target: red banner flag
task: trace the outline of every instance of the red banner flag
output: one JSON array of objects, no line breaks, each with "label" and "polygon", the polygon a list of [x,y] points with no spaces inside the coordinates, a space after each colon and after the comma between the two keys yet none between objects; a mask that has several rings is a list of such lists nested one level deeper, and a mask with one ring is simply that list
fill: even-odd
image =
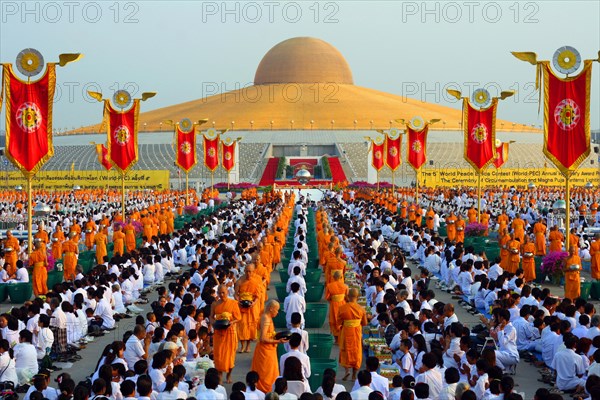
[{"label": "red banner flag", "polygon": [[464,148],[464,159],[479,173],[488,166],[493,160],[495,156],[495,128],[496,112],[498,101],[497,97],[492,99],[492,103],[488,108],[479,110],[472,107],[469,100],[465,97],[463,105]]},{"label": "red banner flag", "polygon": [[384,166],[385,142],[383,139],[378,142],[376,139],[371,142],[372,160],[372,166],[379,172]]},{"label": "red banner flag", "polygon": [[408,141],[408,162],[415,170],[419,170],[426,161],[426,146],[428,130],[429,124],[425,124],[422,130],[418,131],[411,128],[410,125],[407,125]]},{"label": "red banner flag", "polygon": [[177,123],[176,126],[176,141],[177,147],[176,164],[187,173],[197,164],[195,129],[193,126],[190,132],[183,131]]},{"label": "red banner flag", "polygon": [[114,109],[108,100],[105,100],[105,107],[104,114],[107,121],[107,134],[108,138],[107,142],[110,159],[114,166],[123,173],[127,173],[137,162],[138,158],[138,149],[137,140],[139,105],[140,99],[134,99],[132,107],[126,111],[118,111]]},{"label": "red banner flag", "polygon": [[32,176],[37,173],[47,160],[53,156],[54,152],[52,140],[52,115],[56,76],[54,63],[49,63],[45,73],[39,80],[32,82],[24,82],[15,75],[10,64],[5,64],[3,70],[3,85],[6,92],[6,156],[25,176]]},{"label": "red banner flag", "polygon": [[222,142],[222,165],[225,170],[229,172],[234,168],[235,164],[235,155],[236,141],[232,140],[231,138],[227,138],[226,140]]},{"label": "red banner flag", "polygon": [[99,163],[108,171],[112,168],[112,166],[108,152],[108,148],[102,144],[96,144],[96,151],[98,158]]},{"label": "red banner flag", "polygon": [[393,128],[392,127],[386,136],[386,140],[385,144],[386,150],[386,154],[385,161],[387,166],[394,172],[401,164],[401,145],[402,137],[400,133],[397,129]]},{"label": "red banner flag", "polygon": [[575,169],[590,155],[590,95],[592,60],[585,60],[583,70],[579,75],[563,79],[554,74],[547,61],[540,62],[543,73],[544,87],[544,153],[564,175],[569,170]]},{"label": "red banner flag", "polygon": [[498,146],[495,146],[495,158],[493,162],[494,165],[497,169],[502,167],[507,160],[508,162],[509,147],[509,143],[505,142],[505,143],[500,142]]},{"label": "red banner flag", "polygon": [[219,142],[220,142],[218,133],[215,129],[211,128],[206,131],[206,132],[203,138],[204,158],[204,164],[210,171],[214,171],[219,165],[219,157],[218,153],[219,147]]}]

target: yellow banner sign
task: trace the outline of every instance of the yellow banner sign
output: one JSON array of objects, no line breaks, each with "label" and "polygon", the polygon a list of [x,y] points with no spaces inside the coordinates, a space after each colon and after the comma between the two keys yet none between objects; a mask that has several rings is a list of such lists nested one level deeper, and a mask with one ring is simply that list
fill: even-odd
[{"label": "yellow banner sign", "polygon": [[[83,189],[98,188],[121,188],[121,174],[115,171],[41,171],[35,177],[32,184],[34,190],[40,189],[45,190],[70,190],[75,186],[79,186]],[[133,170],[128,173],[125,179],[125,184],[126,188],[135,189],[145,189],[162,190],[169,189],[169,171],[165,170]],[[13,189],[17,186],[26,187],[26,181],[20,172],[0,173],[0,187],[3,188]]]},{"label": "yellow banner sign", "polygon": [[[489,168],[482,174],[481,181],[482,187],[527,187],[528,183],[533,183],[537,186],[552,187],[565,185],[565,180],[562,174],[558,170],[550,168],[530,169],[502,169]],[[421,175],[420,184],[429,187],[448,187],[469,186],[473,187],[477,186],[478,176],[472,169],[439,169],[421,168]],[[583,186],[589,182],[597,186],[600,178],[600,170],[595,168],[586,168],[577,170],[570,179],[571,186]]]}]

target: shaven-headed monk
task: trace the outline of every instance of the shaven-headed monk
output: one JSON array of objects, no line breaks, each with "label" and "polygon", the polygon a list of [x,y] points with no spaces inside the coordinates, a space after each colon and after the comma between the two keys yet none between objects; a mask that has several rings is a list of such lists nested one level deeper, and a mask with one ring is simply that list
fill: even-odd
[{"label": "shaven-headed monk", "polygon": [[346,296],[348,292],[348,286],[343,283],[342,278],[342,271],[336,270],[333,275],[333,280],[326,286],[325,295],[326,300],[329,301],[329,323],[331,332],[337,342],[340,331],[338,317],[339,308],[346,303]]},{"label": "shaven-headed monk", "polygon": [[345,369],[345,374],[343,379],[347,380],[350,374],[350,368],[352,371],[352,380],[356,380],[356,374],[362,363],[362,326],[367,326],[367,318],[365,310],[357,303],[358,295],[358,290],[353,288],[348,291],[348,302],[339,308],[338,318],[340,333],[339,339],[340,351],[339,362]]},{"label": "shaven-headed monk", "polygon": [[235,359],[238,342],[237,330],[235,325],[241,320],[241,314],[237,301],[228,297],[228,289],[226,285],[220,285],[218,288],[218,300],[212,303],[211,308],[210,320],[213,324],[219,320],[228,320],[231,324],[225,329],[215,329],[213,339],[213,350],[215,367],[219,372],[219,374],[226,373],[226,383],[232,383],[231,378],[232,371],[235,366]]},{"label": "shaven-headed monk", "polygon": [[124,254],[125,242],[125,235],[122,231],[122,230],[121,226],[115,226],[115,229],[113,235],[113,242],[114,246],[113,253],[114,256],[118,255],[121,256]]},{"label": "shaven-headed monk", "polygon": [[600,234],[595,234],[595,238],[594,242],[590,245],[591,265],[591,274],[592,278],[596,280],[600,280]]},{"label": "shaven-headed monk", "polygon": [[569,246],[569,257],[565,261],[564,272],[565,270],[565,282],[564,289],[565,293],[564,297],[572,300],[573,301],[580,296],[581,291],[580,282],[580,273],[582,266],[580,257],[577,253],[578,248],[575,246]]},{"label": "shaven-headed monk", "polygon": [[29,258],[30,265],[33,265],[32,279],[33,277],[33,291],[35,296],[44,295],[48,292],[47,283],[47,257],[44,244],[40,241],[34,241],[35,252],[33,251]]},{"label": "shaven-headed monk", "polygon": [[235,297],[237,301],[241,303],[240,312],[241,310],[241,321],[237,325],[237,331],[241,346],[240,353],[250,353],[250,344],[256,337],[260,307],[261,306],[257,303],[261,290],[255,278],[254,280],[255,266],[252,262],[245,267],[245,275],[236,283],[235,292]]},{"label": "shaven-headed monk", "polygon": [[75,232],[69,232],[69,240],[65,241],[62,245],[62,253],[64,268],[63,273],[65,281],[74,281],[76,276],[77,257],[78,251],[78,246],[75,240],[76,236],[77,236]]},{"label": "shaven-headed monk", "polygon": [[266,393],[270,391],[279,374],[279,369],[277,353],[277,345],[280,343],[285,343],[287,339],[275,339],[275,330],[273,320],[277,315],[281,306],[277,301],[272,299],[267,302],[264,312],[260,318],[260,332],[259,341],[255,349],[252,361],[251,369],[255,371],[259,374],[259,381],[257,385],[258,389]]}]

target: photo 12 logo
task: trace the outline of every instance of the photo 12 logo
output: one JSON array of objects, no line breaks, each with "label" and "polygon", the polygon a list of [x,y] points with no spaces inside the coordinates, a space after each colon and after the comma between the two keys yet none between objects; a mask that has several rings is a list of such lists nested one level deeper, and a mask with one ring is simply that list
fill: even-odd
[{"label": "photo 12 logo", "polygon": [[251,1],[247,2],[232,1],[212,2],[202,2],[202,23],[217,21],[223,23],[277,23],[281,22],[288,23],[308,22],[321,23],[339,23],[338,16],[340,9],[339,3],[335,2],[281,2],[275,1],[255,2]]},{"label": "photo 12 logo", "polygon": [[443,102],[453,103],[460,102],[455,97],[448,93],[448,89],[458,91],[469,97],[476,89],[481,88],[488,90],[492,96],[498,97],[503,90],[511,90],[516,92],[508,101],[512,101],[516,103],[536,104],[538,101],[538,96],[539,92],[536,88],[535,82],[514,82],[511,84],[502,84],[498,82],[427,82],[402,82],[401,87],[401,92],[402,100],[406,102],[410,99],[426,102],[438,103]]},{"label": "photo 12 logo", "polygon": [[538,14],[540,10],[540,6],[538,2],[525,2],[519,1],[493,2],[466,1],[462,2],[448,1],[406,1],[401,3],[402,12],[401,21],[404,23],[417,21],[423,23],[431,22],[440,23],[473,23],[478,22],[493,23],[506,22],[510,21],[516,24],[521,23],[538,23]]},{"label": "photo 12 logo", "polygon": [[93,24],[106,21],[110,21],[116,24],[124,23],[129,24],[139,23],[139,18],[140,7],[138,2],[132,2],[88,1],[84,2],[74,1],[57,2],[53,1],[0,1],[0,22],[5,23],[13,22],[28,23],[47,23],[51,24],[64,23],[77,23],[81,22]]}]

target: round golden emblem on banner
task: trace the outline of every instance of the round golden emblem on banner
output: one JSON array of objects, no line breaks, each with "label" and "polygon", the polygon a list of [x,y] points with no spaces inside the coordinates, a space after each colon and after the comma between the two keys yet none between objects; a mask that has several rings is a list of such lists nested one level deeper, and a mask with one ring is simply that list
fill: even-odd
[{"label": "round golden emblem on banner", "polygon": [[16,66],[19,71],[24,75],[28,77],[32,77],[40,73],[44,66],[44,59],[42,55],[38,50],[32,48],[28,48],[23,50],[17,55],[16,62]]},{"label": "round golden emblem on banner", "polygon": [[212,128],[209,128],[205,133],[205,137],[210,140],[216,139],[218,137],[218,133],[216,129]]},{"label": "round golden emblem on banner", "polygon": [[560,128],[564,130],[572,130],[578,123],[581,117],[581,113],[580,108],[574,100],[570,99],[564,99],[555,107],[554,114],[555,121]]},{"label": "round golden emblem on banner", "polygon": [[422,144],[420,140],[417,139],[413,142],[412,147],[413,152],[418,153],[420,153],[422,149]]},{"label": "round golden emblem on banner", "polygon": [[132,101],[132,98],[129,92],[125,90],[119,90],[114,93],[113,98],[113,102],[116,107],[123,109],[127,108],[131,105]]},{"label": "round golden emblem on banner", "polygon": [[17,124],[22,131],[26,133],[33,133],[41,126],[42,122],[42,114],[39,108],[36,104],[31,102],[28,102],[21,105],[18,109],[16,115]]},{"label": "round golden emblem on banner", "polygon": [[564,46],[558,49],[557,49],[553,56],[553,65],[556,70],[564,74],[571,74],[578,70],[580,66],[581,62],[581,58],[580,54],[576,48],[569,46]]},{"label": "round golden emblem on banner", "polygon": [[179,123],[179,127],[181,131],[185,133],[189,133],[193,128],[193,124],[191,120],[188,118],[183,118]]},{"label": "round golden emblem on banner", "polygon": [[411,128],[416,131],[420,131],[424,128],[425,122],[423,118],[419,116],[416,116],[412,118],[409,123]]},{"label": "round golden emblem on banner", "polygon": [[232,158],[232,156],[230,152],[226,152],[224,156],[225,160],[230,161]]},{"label": "round golden emblem on banner", "polygon": [[113,136],[115,140],[119,145],[124,146],[129,142],[130,138],[130,134],[129,130],[126,126],[122,125],[121,125],[114,130],[114,132]]},{"label": "round golden emblem on banner", "polygon": [[214,148],[210,148],[209,150],[208,148],[208,154],[210,157],[214,157],[216,156],[216,152]]},{"label": "round golden emblem on banner", "polygon": [[486,89],[480,88],[481,89],[476,89],[473,93],[472,97],[472,101],[474,105],[480,108],[485,108],[489,106],[491,102],[491,97],[490,93]]},{"label": "round golden emblem on banner", "polygon": [[401,132],[396,128],[390,128],[388,132],[388,137],[393,140],[397,139],[400,136]]},{"label": "round golden emblem on banner", "polygon": [[394,157],[398,155],[398,151],[397,147],[393,146],[394,147],[390,147],[389,152],[389,156],[390,154],[393,158]]},{"label": "round golden emblem on banner", "polygon": [[180,146],[181,152],[186,155],[190,154],[192,149],[190,142],[186,141],[184,141]]},{"label": "round golden emblem on banner", "polygon": [[380,160],[382,158],[382,154],[381,151],[377,150],[379,151],[376,151],[374,155],[375,159]]},{"label": "round golden emblem on banner", "polygon": [[488,136],[488,132],[486,127],[484,124],[480,123],[476,125],[472,129],[471,133],[471,137],[476,143],[481,144],[486,141]]}]

